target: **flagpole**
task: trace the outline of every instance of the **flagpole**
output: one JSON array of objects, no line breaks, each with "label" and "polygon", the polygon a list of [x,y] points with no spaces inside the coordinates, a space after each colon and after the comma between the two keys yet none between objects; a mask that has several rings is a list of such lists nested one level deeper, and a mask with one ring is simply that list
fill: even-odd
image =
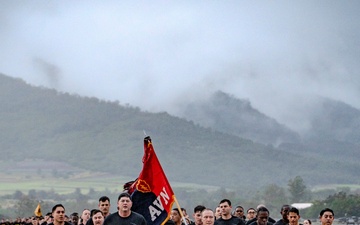
[{"label": "flagpole", "polygon": [[181,208],[179,204],[175,195],[174,194],[174,199],[180,214],[182,219],[183,219],[183,220],[185,224],[185,225],[189,225],[188,224],[184,216]]}]

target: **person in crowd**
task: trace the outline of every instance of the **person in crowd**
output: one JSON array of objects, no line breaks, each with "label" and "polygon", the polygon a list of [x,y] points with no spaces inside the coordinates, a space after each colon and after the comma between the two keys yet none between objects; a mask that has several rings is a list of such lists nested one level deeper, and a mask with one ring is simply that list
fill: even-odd
[{"label": "person in crowd", "polygon": [[168,219],[165,223],[164,225],[175,225],[175,223],[170,219]]},{"label": "person in crowd", "polygon": [[[21,220],[21,219],[22,218],[18,217],[13,221],[12,225],[22,225]],[[40,221],[45,218],[41,217],[39,217],[39,224],[41,224]]]},{"label": "person in crowd", "polygon": [[333,210],[329,208],[324,208],[326,209],[321,210],[319,217],[321,225],[332,225],[332,224],[334,220],[334,214]]},{"label": "person in crowd", "polygon": [[99,210],[103,212],[103,216],[106,218],[109,214],[110,216],[110,206],[111,206],[109,197],[105,196],[103,196],[99,198],[99,202],[98,206]]},{"label": "person in crowd", "polygon": [[65,220],[65,207],[61,204],[55,204],[57,205],[53,206],[52,211],[53,222],[49,224],[52,225],[70,225],[72,224],[66,221]]},{"label": "person in crowd", "polygon": [[90,217],[90,210],[88,209],[84,209],[82,212],[81,217],[80,215],[79,225],[85,225],[89,219]]},{"label": "person in crowd", "polygon": [[[111,206],[109,197],[105,196],[103,196],[99,198],[98,209],[103,212],[103,214],[105,218],[109,215],[110,215],[110,206]],[[91,216],[88,221],[87,220],[86,225],[94,225]]]},{"label": "person in crowd", "polygon": [[[32,225],[32,217],[26,217],[28,218],[24,218],[23,223],[26,225]],[[9,224],[8,221],[7,224]]]},{"label": "person in crowd", "polygon": [[44,221],[40,224],[43,225],[47,225],[53,222],[53,219],[52,214],[53,213],[50,212],[46,213],[46,214],[44,218]]},{"label": "person in crowd", "polygon": [[232,215],[231,213],[232,211],[231,201],[228,199],[224,199],[220,201],[219,206],[221,209],[221,218],[215,220],[215,225],[245,225],[244,221],[241,219]]},{"label": "person in crowd", "polygon": [[310,219],[305,219],[303,223],[303,225],[312,225],[312,223]]},{"label": "person in crowd", "polygon": [[182,223],[181,216],[180,212],[179,212],[178,208],[173,208],[170,213],[170,220],[176,225],[182,225],[185,223]]},{"label": "person in crowd", "polygon": [[74,213],[70,214],[70,223],[72,223],[74,225],[78,225],[79,219],[79,214],[76,212],[72,212]]},{"label": "person in crowd", "polygon": [[282,218],[274,223],[274,225],[287,225],[289,223],[288,218],[288,214],[287,216],[289,209],[290,211],[290,206],[286,204],[282,206],[280,212],[280,213],[282,216]]},{"label": "person in crowd", "polygon": [[105,217],[104,219],[103,212],[101,210],[97,209],[95,210],[94,210],[92,215],[91,217],[94,224],[95,225],[103,225],[104,221]]},{"label": "person in crowd", "polygon": [[219,219],[220,217],[221,219],[221,209],[218,205],[218,207],[216,207],[215,212],[215,220]]},{"label": "person in crowd", "polygon": [[214,225],[215,219],[215,214],[211,209],[207,208],[206,208],[202,210],[201,215],[201,219],[202,225]]},{"label": "person in crowd", "polygon": [[262,207],[262,206],[258,208],[257,211],[256,221],[255,221],[250,224],[255,225],[271,225],[274,224],[268,221],[270,214],[269,210],[265,207]]},{"label": "person in crowd", "polygon": [[247,210],[246,221],[248,221],[256,217],[256,210],[253,208],[248,208]]},{"label": "person in crowd", "polygon": [[192,223],[192,222],[188,214],[187,213],[186,209],[185,208],[181,208],[183,215],[186,221],[186,225],[187,223],[188,225]]},{"label": "person in crowd", "polygon": [[246,218],[244,214],[244,209],[243,207],[239,205],[238,207],[237,205],[234,211],[234,216],[238,217],[243,220],[244,220],[245,222]]},{"label": "person in crowd", "polygon": [[40,218],[35,216],[34,215],[31,219],[31,224],[34,225],[39,225],[40,224],[39,220],[40,222]]},{"label": "person in crowd", "polygon": [[127,193],[121,193],[118,198],[117,206],[118,210],[118,211],[109,215],[105,218],[104,225],[117,225],[121,224],[136,225],[147,225],[147,223],[145,219],[141,214],[131,211],[132,203],[132,201],[129,194]]},{"label": "person in crowd", "polygon": [[[257,216],[257,213],[260,208],[265,208],[267,209],[265,205],[263,204],[259,204],[256,208],[256,214],[255,212],[256,216]],[[254,222],[257,221],[257,217],[253,217],[255,218],[252,219],[247,221],[245,225],[249,225]],[[272,218],[271,218],[269,214],[268,222],[274,224],[276,221]]]},{"label": "person in crowd", "polygon": [[298,223],[300,222],[299,221],[300,217],[299,210],[297,208],[293,207],[289,209],[287,217],[288,217],[289,225],[302,225]]},{"label": "person in crowd", "polygon": [[194,221],[190,224],[193,225],[202,225],[202,220],[201,213],[206,207],[202,205],[196,205],[198,206],[194,207],[194,211],[193,216]]}]

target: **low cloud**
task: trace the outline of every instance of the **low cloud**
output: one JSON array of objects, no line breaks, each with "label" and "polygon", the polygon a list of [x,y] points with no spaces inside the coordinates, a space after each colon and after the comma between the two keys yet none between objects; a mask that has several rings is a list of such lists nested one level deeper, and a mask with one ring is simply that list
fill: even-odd
[{"label": "low cloud", "polygon": [[360,50],[358,44],[360,28],[358,9],[360,5],[359,1],[308,1],[246,2],[230,1],[226,2],[184,1],[179,2],[155,1],[150,3],[127,1],[0,1],[0,45],[1,49],[0,72],[15,77],[20,77],[32,84],[48,86],[62,91],[128,103],[150,111],[167,111],[179,115],[181,103],[205,97],[214,91],[221,90],[237,97],[247,99],[259,110],[294,128],[306,122],[306,115],[312,113],[309,109],[313,103],[313,96],[322,96],[340,100],[359,108],[359,88],[360,84],[359,67]]}]

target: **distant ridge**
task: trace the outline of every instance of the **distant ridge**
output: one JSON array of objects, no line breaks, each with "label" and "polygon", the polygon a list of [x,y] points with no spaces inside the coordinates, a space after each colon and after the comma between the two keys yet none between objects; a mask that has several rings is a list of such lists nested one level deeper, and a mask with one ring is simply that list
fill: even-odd
[{"label": "distant ridge", "polygon": [[283,125],[279,124],[276,120],[269,117],[253,108],[248,100],[241,100],[234,97],[221,91],[217,91],[206,101],[196,102],[188,104],[183,114],[185,118],[189,119],[205,127],[209,127],[215,130],[241,137],[247,138],[260,143],[276,145],[286,142],[300,142],[300,136],[296,133]]},{"label": "distant ridge", "polygon": [[[222,107],[220,112],[224,115],[228,113],[232,119],[226,122],[221,121],[225,116],[216,121],[217,128],[207,128],[200,125],[199,120],[193,122],[164,113],[147,113],[136,107],[122,105],[117,102],[113,102],[59,92],[53,89],[28,85],[24,81],[0,75],[0,132],[0,154],[5,158],[11,160],[40,158],[55,161],[62,161],[86,170],[112,173],[136,178],[141,168],[142,162],[144,130],[152,137],[154,147],[168,177],[172,181],[239,188],[259,187],[274,183],[285,186],[289,180],[298,175],[303,176],[305,182],[310,185],[334,183],[357,183],[359,164],[347,161],[346,155],[354,153],[345,148],[339,161],[334,161],[333,155],[326,154],[327,149],[318,149],[316,154],[310,150],[313,142],[302,142],[282,143],[279,148],[270,145],[266,145],[232,134],[235,130],[241,134],[257,134],[256,130],[242,130],[237,126],[229,127],[230,133],[226,128],[230,121],[244,120],[243,124],[248,125],[255,121],[238,118],[233,107],[238,100],[231,98],[220,92],[215,95],[213,102]],[[244,103],[243,110],[249,118],[261,118],[259,124],[270,122],[269,131],[278,129],[279,134],[269,135],[269,140],[274,140],[276,136],[288,141],[297,140],[296,134],[290,131],[289,137],[286,134],[287,128],[283,127],[256,110]],[[358,151],[358,146],[353,143],[351,151]],[[267,132],[259,133],[263,136],[259,140],[266,137]]]}]

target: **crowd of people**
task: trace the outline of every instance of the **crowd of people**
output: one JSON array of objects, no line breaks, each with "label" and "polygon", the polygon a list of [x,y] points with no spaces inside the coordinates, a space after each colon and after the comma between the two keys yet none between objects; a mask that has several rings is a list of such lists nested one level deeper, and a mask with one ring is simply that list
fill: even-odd
[{"label": "crowd of people", "polygon": [[[249,208],[245,211],[242,206],[237,206],[233,209],[230,199],[222,199],[216,209],[208,208],[202,205],[194,206],[192,220],[184,207],[180,209],[176,208],[171,210],[169,219],[165,225],[312,225],[311,221],[306,219],[300,224],[300,214],[298,209],[285,204],[280,209],[281,219],[276,221],[270,216],[270,212],[265,205],[259,205],[255,208]],[[81,214],[75,212],[67,216],[65,208],[62,204],[57,204],[53,206],[52,211],[48,213],[43,217],[38,217],[34,216],[23,219],[19,218],[13,221],[2,219],[0,225],[148,225],[145,219],[142,215],[131,210],[132,202],[130,195],[125,192],[119,195],[117,202],[117,212],[110,214],[110,199],[106,196],[100,197],[97,209],[84,209]],[[334,211],[328,208],[324,208],[319,214],[320,225],[332,225],[334,218]]]}]

